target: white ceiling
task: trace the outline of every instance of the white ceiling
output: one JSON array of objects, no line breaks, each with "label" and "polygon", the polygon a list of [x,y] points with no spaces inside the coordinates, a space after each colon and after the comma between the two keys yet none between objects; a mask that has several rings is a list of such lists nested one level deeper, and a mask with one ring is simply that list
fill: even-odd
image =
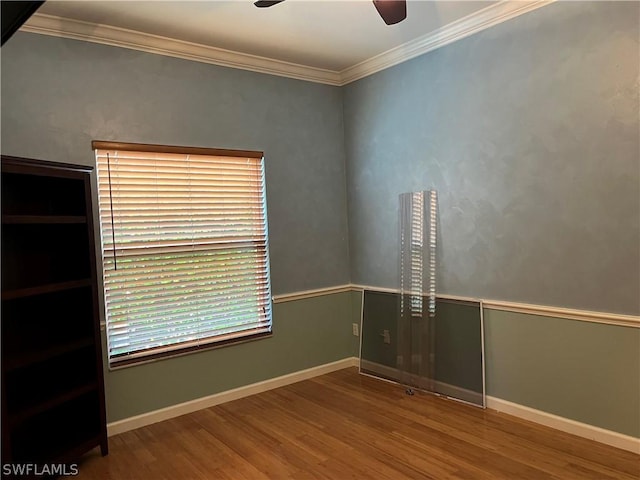
[{"label": "white ceiling", "polygon": [[333,85],[344,85],[546,5],[555,0],[449,1],[407,0],[407,19],[396,25],[387,26],[379,16],[371,0],[289,0],[266,9],[256,8],[250,0],[168,1],[79,0],[49,0],[22,26],[23,31],[87,41],[202,62]]},{"label": "white ceiling", "polygon": [[197,1],[66,1],[49,0],[39,9],[38,13],[112,26],[307,66],[335,71],[341,71],[438,29],[496,3],[488,1],[442,1],[408,0],[407,5],[407,19],[397,25],[387,26],[379,16],[371,0],[290,0],[266,9],[255,8],[252,0]]}]

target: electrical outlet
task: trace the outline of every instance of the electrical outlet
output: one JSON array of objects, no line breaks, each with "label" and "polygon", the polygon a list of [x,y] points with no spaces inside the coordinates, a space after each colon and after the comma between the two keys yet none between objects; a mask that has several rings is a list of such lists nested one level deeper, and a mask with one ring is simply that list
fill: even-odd
[{"label": "electrical outlet", "polygon": [[359,327],[357,323],[353,323],[352,326],[352,331],[354,336],[359,336]]},{"label": "electrical outlet", "polygon": [[391,343],[390,334],[389,330],[383,330],[383,335],[382,333],[383,338],[383,342],[386,344],[390,344]]}]

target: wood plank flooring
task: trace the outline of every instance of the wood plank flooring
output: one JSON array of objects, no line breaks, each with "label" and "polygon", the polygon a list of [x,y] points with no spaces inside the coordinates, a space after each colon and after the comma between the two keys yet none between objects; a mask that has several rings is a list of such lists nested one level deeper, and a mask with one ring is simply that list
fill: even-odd
[{"label": "wood plank flooring", "polygon": [[251,480],[268,479],[546,479],[640,479],[640,456],[493,411],[476,408],[426,394],[406,395],[402,387],[358,374],[354,367],[169,420],[110,438],[110,455],[102,458],[96,450],[87,455],[79,465],[79,479],[138,479],[142,480],[211,479]]}]

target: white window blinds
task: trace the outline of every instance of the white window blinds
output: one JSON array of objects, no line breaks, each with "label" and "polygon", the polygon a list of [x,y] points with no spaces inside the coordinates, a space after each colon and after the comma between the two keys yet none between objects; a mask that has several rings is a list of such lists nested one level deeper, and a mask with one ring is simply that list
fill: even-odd
[{"label": "white window blinds", "polygon": [[127,363],[271,333],[271,312],[264,168],[261,152],[224,151],[220,154],[203,154],[201,149],[184,149],[186,153],[175,153],[174,147],[165,147],[170,153],[163,153],[161,147],[139,145],[128,151],[103,142],[94,142],[97,162],[109,357],[111,365]]}]

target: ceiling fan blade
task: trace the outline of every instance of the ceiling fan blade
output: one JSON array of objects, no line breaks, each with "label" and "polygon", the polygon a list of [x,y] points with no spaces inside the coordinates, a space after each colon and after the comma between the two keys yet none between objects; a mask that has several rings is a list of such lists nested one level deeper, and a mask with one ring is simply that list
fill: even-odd
[{"label": "ceiling fan blade", "polygon": [[254,2],[254,5],[259,8],[263,8],[270,7],[279,3],[283,2],[285,0],[259,0]]},{"label": "ceiling fan blade", "polygon": [[405,19],[407,15],[406,10],[406,0],[373,0],[374,6],[386,24],[391,25],[398,23]]}]

